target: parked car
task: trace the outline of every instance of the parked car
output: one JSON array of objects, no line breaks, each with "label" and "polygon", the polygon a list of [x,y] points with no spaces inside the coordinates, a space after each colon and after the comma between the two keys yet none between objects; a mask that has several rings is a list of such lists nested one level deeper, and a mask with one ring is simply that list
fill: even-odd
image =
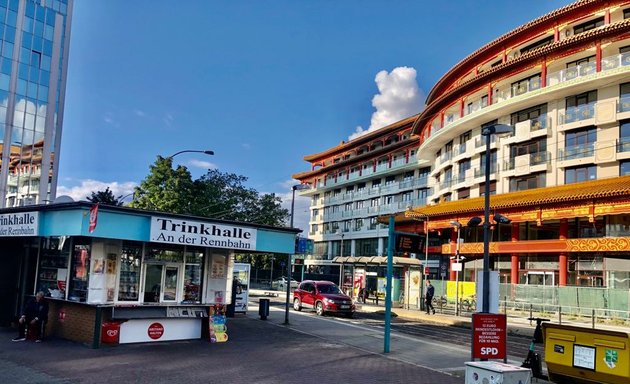
[{"label": "parked car", "polygon": [[341,291],[338,286],[331,282],[327,281],[320,281],[304,280],[293,293],[293,306],[294,310],[299,311],[303,308],[307,308],[314,309],[319,316],[323,315],[327,313],[341,314],[351,318],[355,311],[355,305],[352,299]]},{"label": "parked car", "polygon": [[[286,290],[286,277],[282,277],[278,279],[277,279],[272,282],[271,287],[272,289],[279,290],[283,291]],[[299,282],[293,279],[291,279],[290,286],[291,289],[295,289],[299,286]]]}]

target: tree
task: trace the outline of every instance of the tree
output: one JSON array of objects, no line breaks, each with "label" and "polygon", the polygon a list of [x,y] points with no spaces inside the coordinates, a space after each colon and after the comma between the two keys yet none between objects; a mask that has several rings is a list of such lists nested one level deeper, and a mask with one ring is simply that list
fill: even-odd
[{"label": "tree", "polygon": [[140,208],[174,213],[187,214],[218,219],[239,221],[276,226],[281,226],[286,224],[289,214],[288,210],[281,207],[281,199],[274,194],[259,194],[256,190],[245,186],[247,177],[230,173],[224,173],[217,170],[210,170],[198,179],[193,181],[190,173],[185,166],[179,166],[176,170],[172,170],[172,159],[159,157],[150,168],[150,173],[135,190],[135,197],[130,206]]},{"label": "tree", "polygon": [[190,173],[187,168],[179,165],[175,171],[172,167],[172,159],[158,156],[157,160],[150,168],[150,173],[135,190],[135,197],[130,206],[137,208],[183,214],[195,214],[193,200],[194,184]]},{"label": "tree", "polygon": [[89,201],[93,203],[97,203],[116,206],[122,206],[123,202],[122,199],[122,195],[115,197],[112,191],[107,187],[105,191],[92,192],[90,196],[85,198]]}]

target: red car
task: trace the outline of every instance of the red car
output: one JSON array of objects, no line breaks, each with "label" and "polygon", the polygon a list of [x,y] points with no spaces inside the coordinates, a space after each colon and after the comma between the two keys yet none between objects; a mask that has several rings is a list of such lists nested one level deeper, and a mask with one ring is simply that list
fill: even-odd
[{"label": "red car", "polygon": [[294,290],[293,297],[293,308],[298,312],[303,308],[310,308],[314,309],[319,316],[329,313],[341,314],[351,318],[355,311],[355,305],[351,298],[342,292],[334,283],[327,281],[318,281],[306,280],[299,284],[298,288]]}]

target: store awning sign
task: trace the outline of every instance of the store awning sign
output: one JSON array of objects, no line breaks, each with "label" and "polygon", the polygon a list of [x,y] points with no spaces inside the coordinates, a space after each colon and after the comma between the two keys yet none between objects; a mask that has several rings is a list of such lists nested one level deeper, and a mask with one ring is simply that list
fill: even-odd
[{"label": "store awning sign", "polygon": [[253,228],[244,227],[233,225],[228,225],[161,217],[151,217],[150,241],[154,242],[218,248],[236,249],[245,250],[256,250],[256,244],[257,230]]},{"label": "store awning sign", "polygon": [[39,236],[39,212],[21,212],[19,213],[4,214],[0,215],[0,237],[14,237],[35,236]]}]

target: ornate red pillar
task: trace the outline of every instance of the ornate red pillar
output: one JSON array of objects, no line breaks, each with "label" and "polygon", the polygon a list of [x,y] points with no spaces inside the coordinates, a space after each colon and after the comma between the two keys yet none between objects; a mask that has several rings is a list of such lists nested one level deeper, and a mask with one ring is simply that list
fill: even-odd
[{"label": "ornate red pillar", "polygon": [[[559,286],[567,286],[568,263],[568,259],[567,254],[568,253],[564,252],[560,253],[558,262],[559,270]],[[559,236],[559,240],[566,240],[568,235],[568,219],[560,219]]]},{"label": "ornate red pillar", "polygon": [[543,60],[541,70],[541,87],[543,88],[547,86],[547,65],[546,60],[547,59]]},{"label": "ornate red pillar", "polygon": [[[519,265],[518,254],[513,253],[511,256],[511,271],[510,280],[511,284],[518,284],[519,279],[518,273],[519,269]],[[519,223],[512,223],[511,239],[514,243],[519,240]]]},{"label": "ornate red pillar", "polygon": [[488,102],[488,106],[493,104],[493,88],[492,84],[489,84],[488,87],[487,94]]},{"label": "ornate red pillar", "polygon": [[460,118],[464,117],[465,108],[464,107],[465,102],[463,98],[462,97],[460,104]]},{"label": "ornate red pillar", "polygon": [[596,44],[596,72],[600,72],[601,70],[602,58],[602,54],[601,41],[597,41]]},{"label": "ornate red pillar", "polygon": [[[455,262],[454,258],[450,258],[450,273],[449,280],[454,281],[456,280],[456,273],[453,269],[453,265]],[[450,238],[451,243],[457,244],[457,240],[458,236],[457,232],[454,230],[452,231],[451,232],[451,240]]]}]

